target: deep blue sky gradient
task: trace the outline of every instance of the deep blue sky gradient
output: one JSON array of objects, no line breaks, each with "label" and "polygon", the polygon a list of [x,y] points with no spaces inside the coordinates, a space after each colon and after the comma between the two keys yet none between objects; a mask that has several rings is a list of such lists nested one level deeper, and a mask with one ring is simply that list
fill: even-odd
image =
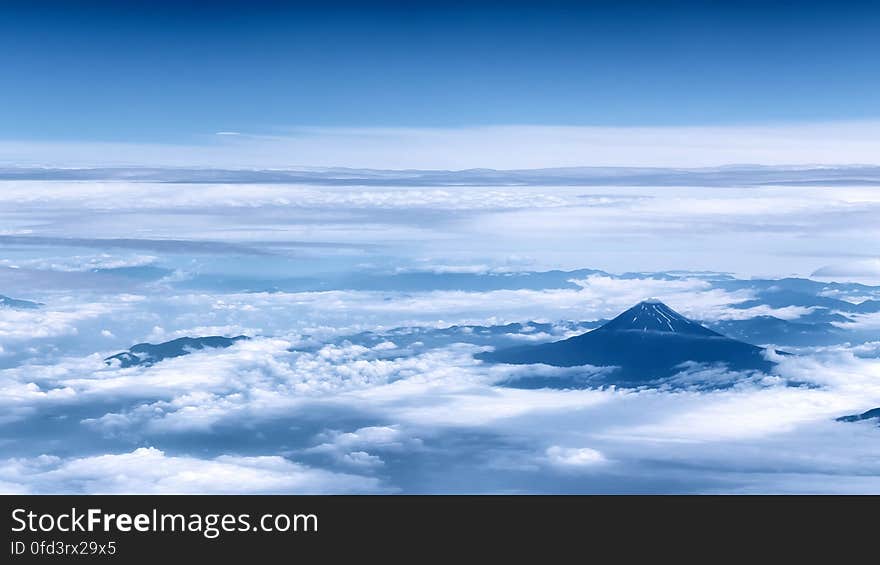
[{"label": "deep blue sky gradient", "polygon": [[0,139],[182,141],[226,130],[260,133],[282,132],[292,126],[453,126],[495,124],[616,125],[757,124],[768,122],[872,119],[880,116],[880,8],[877,4],[788,2],[657,2],[516,3],[512,4],[439,3],[427,4],[232,2],[2,2],[0,29]]}]

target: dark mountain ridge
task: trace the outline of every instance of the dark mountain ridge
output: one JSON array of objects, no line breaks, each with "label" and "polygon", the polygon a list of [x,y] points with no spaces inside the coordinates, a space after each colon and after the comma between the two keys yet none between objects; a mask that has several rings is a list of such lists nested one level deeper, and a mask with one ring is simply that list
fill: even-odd
[{"label": "dark mountain ridge", "polygon": [[158,344],[142,343],[132,346],[128,351],[119,353],[106,358],[104,362],[108,365],[118,362],[121,368],[141,365],[148,366],[165,359],[183,356],[196,351],[208,348],[227,348],[239,341],[250,339],[246,336],[238,336],[230,338],[219,336],[207,336],[205,337],[184,337]]},{"label": "dark mountain ridge", "polygon": [[659,301],[650,300],[641,302],[595,330],[565,340],[544,344],[516,347],[478,354],[477,358],[487,362],[514,364],[541,364],[563,367],[586,365],[617,368],[606,377],[606,384],[627,384],[642,383],[670,377],[680,373],[689,362],[707,365],[722,365],[733,371],[771,371],[775,363],[766,358],[764,349],[747,343],[731,339],[686,318]]},{"label": "dark mountain ridge", "polygon": [[43,305],[43,304],[26,300],[16,299],[4,295],[0,295],[0,307],[3,307],[17,309],[37,309]]}]

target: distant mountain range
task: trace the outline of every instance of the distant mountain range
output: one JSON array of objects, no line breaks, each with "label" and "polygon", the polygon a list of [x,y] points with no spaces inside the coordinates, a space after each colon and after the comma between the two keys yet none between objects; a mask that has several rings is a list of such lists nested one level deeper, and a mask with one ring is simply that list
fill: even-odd
[{"label": "distant mountain range", "polygon": [[158,344],[142,343],[135,345],[128,350],[106,358],[105,363],[110,366],[117,362],[121,368],[142,365],[148,366],[163,360],[183,356],[192,352],[208,348],[226,348],[239,341],[250,339],[244,335],[230,338],[219,336],[207,336],[205,337],[184,337]]},{"label": "distant mountain range", "polygon": [[[739,371],[753,370],[770,371],[775,364],[766,357],[763,348],[729,338],[686,318],[659,301],[643,301],[596,329],[568,339],[544,344],[515,347],[477,354],[477,358],[486,362],[517,364],[542,364],[561,367],[572,367],[586,365],[598,367],[616,367],[604,380],[610,384],[638,384],[671,377],[681,372],[688,362],[710,365],[723,365],[732,370]],[[532,378],[529,382],[537,388],[542,382]]]},{"label": "distant mountain range", "polygon": [[837,421],[846,422],[854,422],[872,419],[877,419],[880,423],[880,407],[866,411],[860,414],[850,415],[844,416],[837,418]]},{"label": "distant mountain range", "polygon": [[804,346],[829,345],[844,342],[853,337],[854,333],[843,329],[829,322],[808,323],[796,321],[785,320],[771,316],[758,316],[741,320],[723,320],[706,323],[713,329],[726,336],[743,341],[761,344],[772,344],[792,346]]},{"label": "distant mountain range", "polygon": [[3,307],[17,309],[38,309],[43,304],[30,301],[11,298],[0,294],[0,307]]}]

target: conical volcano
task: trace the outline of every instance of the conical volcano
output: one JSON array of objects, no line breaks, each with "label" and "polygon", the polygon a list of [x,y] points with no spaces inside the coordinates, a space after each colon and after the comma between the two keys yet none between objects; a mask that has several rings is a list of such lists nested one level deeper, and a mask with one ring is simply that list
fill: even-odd
[{"label": "conical volcano", "polygon": [[488,362],[515,364],[542,364],[565,367],[588,365],[614,368],[605,379],[606,384],[628,384],[641,383],[670,377],[683,371],[689,364],[720,365],[733,371],[756,370],[770,371],[775,363],[766,359],[762,348],[723,336],[683,316],[659,301],[649,300],[637,304],[595,330],[561,341],[531,346],[523,346],[478,354],[477,358]]},{"label": "conical volcano", "polygon": [[604,331],[617,331],[668,332],[700,336],[719,336],[721,335],[701,325],[686,318],[658,300],[647,300],[637,304],[619,315],[599,328]]}]

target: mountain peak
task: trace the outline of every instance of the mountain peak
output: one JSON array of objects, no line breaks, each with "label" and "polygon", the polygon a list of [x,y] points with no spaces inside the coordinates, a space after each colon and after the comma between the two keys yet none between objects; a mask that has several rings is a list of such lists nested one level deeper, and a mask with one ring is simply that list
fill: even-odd
[{"label": "mountain peak", "polygon": [[658,332],[708,336],[718,334],[683,316],[659,300],[652,298],[638,303],[595,331],[627,331]]},{"label": "mountain peak", "polygon": [[[633,383],[644,383],[673,376],[689,369],[688,362],[698,366],[722,364],[734,371],[772,371],[775,362],[768,359],[760,347],[726,337],[690,320],[658,301],[642,301],[597,329],[556,342],[514,347],[476,354],[477,359],[498,363],[519,364],[541,364],[561,367],[588,366],[608,368],[611,372],[595,377],[604,383],[626,385]],[[556,386],[543,377],[525,377],[510,385],[528,388],[554,387],[569,388],[577,384],[568,379]]]}]

